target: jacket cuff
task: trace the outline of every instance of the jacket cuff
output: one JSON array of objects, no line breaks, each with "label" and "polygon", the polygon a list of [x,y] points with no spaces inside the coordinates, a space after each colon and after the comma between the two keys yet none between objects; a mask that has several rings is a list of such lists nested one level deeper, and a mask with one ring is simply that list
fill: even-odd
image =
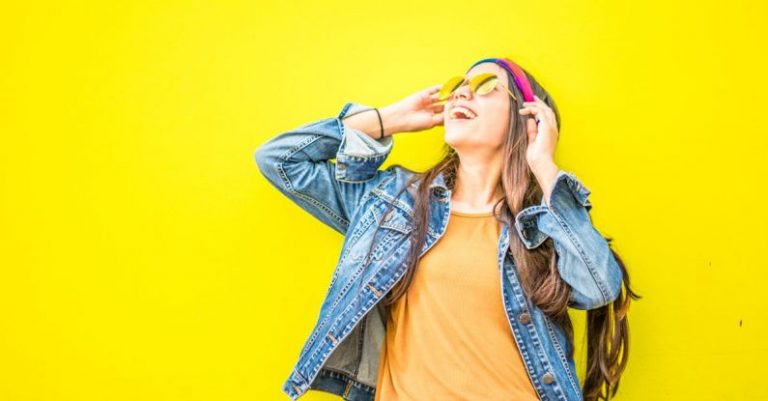
[{"label": "jacket cuff", "polygon": [[548,235],[539,229],[539,219],[553,207],[585,208],[587,212],[593,207],[588,198],[592,192],[586,187],[571,173],[566,171],[560,170],[556,177],[554,186],[550,198],[550,207],[546,204],[544,195],[542,196],[541,203],[524,209],[515,217],[515,227],[520,237],[527,249],[532,249],[537,247],[549,237]]},{"label": "jacket cuff", "polygon": [[340,145],[336,154],[336,169],[335,178],[340,181],[353,182],[360,182],[368,180],[374,177],[379,167],[385,160],[393,147],[393,136],[386,136],[381,139],[375,139],[363,132],[344,124],[342,118],[373,109],[373,107],[350,102],[345,105],[337,117],[342,137]]}]

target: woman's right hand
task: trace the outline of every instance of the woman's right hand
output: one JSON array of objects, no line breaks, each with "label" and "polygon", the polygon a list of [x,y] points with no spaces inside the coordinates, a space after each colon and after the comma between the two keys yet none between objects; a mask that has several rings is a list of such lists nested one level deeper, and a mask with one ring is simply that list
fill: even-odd
[{"label": "woman's right hand", "polygon": [[443,126],[443,104],[439,101],[438,96],[439,89],[443,85],[434,85],[410,95],[403,99],[386,107],[390,109],[392,113],[398,120],[399,131],[406,132],[414,132],[429,129],[439,125]]}]

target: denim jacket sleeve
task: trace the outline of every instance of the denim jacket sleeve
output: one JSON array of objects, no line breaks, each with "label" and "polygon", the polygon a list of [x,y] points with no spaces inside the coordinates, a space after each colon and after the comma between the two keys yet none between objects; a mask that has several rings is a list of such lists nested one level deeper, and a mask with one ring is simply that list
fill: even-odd
[{"label": "denim jacket sleeve", "polygon": [[338,115],[308,123],[273,137],[255,151],[254,157],[260,171],[267,180],[289,199],[330,227],[345,235],[351,216],[361,198],[385,178],[393,173],[391,169],[377,170],[393,148],[393,136],[388,136],[382,139],[376,139],[343,123],[342,118],[371,109],[372,107],[347,102]]},{"label": "denim jacket sleeve", "polygon": [[587,310],[598,308],[611,302],[619,296],[622,282],[622,272],[605,239],[593,226],[589,212],[592,207],[588,197],[591,192],[571,173],[560,170],[556,178],[550,197],[550,205],[546,204],[543,197],[540,205],[535,205],[524,209],[515,217],[515,227],[526,248],[533,249],[551,236],[557,255],[557,267],[562,278],[570,285],[572,290],[569,305],[574,308]]}]

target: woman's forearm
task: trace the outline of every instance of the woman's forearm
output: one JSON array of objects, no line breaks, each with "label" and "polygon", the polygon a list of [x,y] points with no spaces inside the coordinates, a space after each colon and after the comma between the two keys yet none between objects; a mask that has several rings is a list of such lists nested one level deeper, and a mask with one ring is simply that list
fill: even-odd
[{"label": "woman's forearm", "polygon": [[[371,109],[343,118],[344,124],[352,128],[365,133],[375,139],[380,139],[381,135],[381,126],[379,119],[375,110]],[[401,131],[402,129],[400,122],[400,113],[394,105],[391,105],[379,108],[381,116],[385,137]]]}]

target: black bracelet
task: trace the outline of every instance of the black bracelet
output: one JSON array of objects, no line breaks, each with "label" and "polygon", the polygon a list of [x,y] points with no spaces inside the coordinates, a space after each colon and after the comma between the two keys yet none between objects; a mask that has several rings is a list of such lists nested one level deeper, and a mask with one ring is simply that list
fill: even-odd
[{"label": "black bracelet", "polygon": [[382,119],[381,115],[378,109],[376,108],[373,109],[377,112],[377,114],[379,119],[381,132],[379,140],[384,138],[384,131]]}]

